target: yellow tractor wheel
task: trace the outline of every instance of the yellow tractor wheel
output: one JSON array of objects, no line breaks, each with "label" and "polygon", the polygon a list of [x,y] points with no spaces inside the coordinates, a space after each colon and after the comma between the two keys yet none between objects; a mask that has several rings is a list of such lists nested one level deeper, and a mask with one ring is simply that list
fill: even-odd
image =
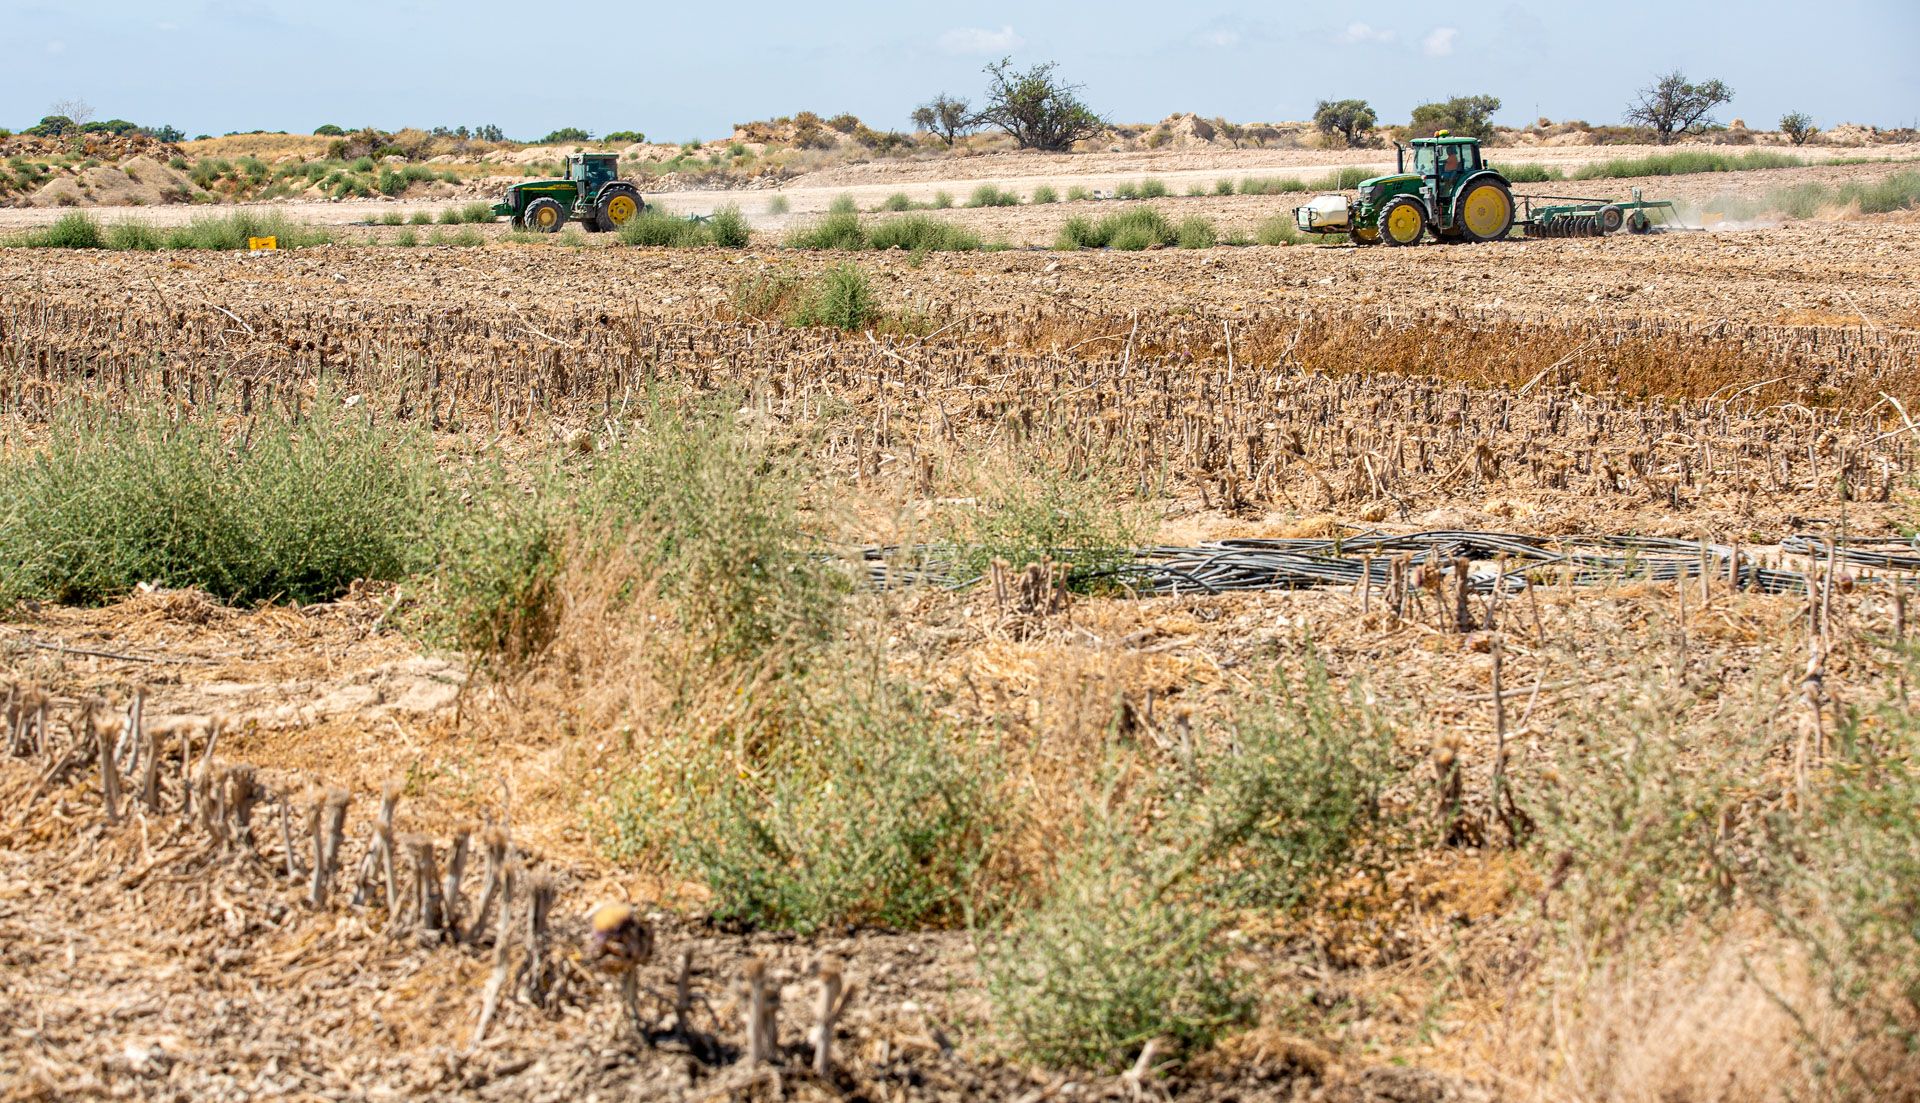
[{"label": "yellow tractor wheel", "polygon": [[1493,180],[1484,180],[1469,185],[1466,192],[1459,198],[1457,223],[1464,237],[1470,241],[1489,241],[1502,239],[1510,232],[1514,219],[1514,205],[1512,197],[1505,187]]},{"label": "yellow tractor wheel", "polygon": [[614,231],[637,216],[644,208],[644,202],[635,188],[625,182],[617,182],[607,186],[601,193],[595,204],[592,222],[595,229],[605,232]]},{"label": "yellow tractor wheel", "polygon": [[526,206],[522,220],[526,229],[533,232],[553,234],[560,232],[567,220],[566,210],[557,200],[543,197],[534,200]]},{"label": "yellow tractor wheel", "polygon": [[1371,245],[1378,244],[1380,240],[1380,233],[1376,227],[1356,227],[1349,231],[1350,240],[1357,245]]},{"label": "yellow tractor wheel", "polygon": [[1381,209],[1377,221],[1379,234],[1386,243],[1393,246],[1408,246],[1416,244],[1421,238],[1426,228],[1426,218],[1419,201],[1410,196],[1402,195],[1391,200]]}]

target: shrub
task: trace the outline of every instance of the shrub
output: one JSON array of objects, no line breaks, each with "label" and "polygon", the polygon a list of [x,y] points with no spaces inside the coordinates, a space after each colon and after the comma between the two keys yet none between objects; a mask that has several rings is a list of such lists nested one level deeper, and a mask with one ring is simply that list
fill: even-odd
[{"label": "shrub", "polygon": [[263,414],[234,440],[203,420],[177,420],[157,410],[76,416],[37,454],[18,454],[0,466],[0,558],[14,565],[0,581],[0,603],[33,597],[93,604],[124,594],[143,582],[200,587],[224,602],[323,601],[336,597],[355,579],[398,579],[420,563],[422,525],[433,509],[437,477],[429,446],[416,434],[369,423],[365,415],[322,401],[296,424],[277,414]]},{"label": "shrub", "polygon": [[912,209],[913,203],[905,192],[897,192],[891,194],[875,208],[876,211],[891,212],[904,212]]},{"label": "shrub", "polygon": [[[845,671],[802,678],[807,703],[759,770],[722,769],[718,778],[682,780],[669,822],[677,824],[670,850],[678,866],[700,878],[713,893],[715,917],[758,927],[810,932],[857,922],[905,929],[961,919],[993,828],[980,766],[954,752],[955,735],[909,689],[891,684],[865,685]],[[616,825],[631,840],[651,829],[634,814],[652,803],[628,795]]]},{"label": "shrub", "polygon": [[792,310],[804,287],[804,280],[790,270],[781,269],[749,274],[736,281],[729,296],[733,312],[740,317],[769,318],[785,315]]},{"label": "shrub", "polygon": [[970,251],[982,248],[981,237],[964,227],[923,215],[914,215],[879,222],[869,234],[869,246],[874,249],[904,249],[917,252],[938,251]]},{"label": "shrub", "polygon": [[1784,114],[1779,121],[1779,130],[1796,146],[1804,145],[1819,133],[1811,117],[1804,113],[1795,111]]},{"label": "shrub", "polygon": [[649,205],[638,212],[618,229],[617,236],[622,243],[630,245],[675,247],[692,247],[706,244],[711,240],[706,225],[675,215],[656,205]]},{"label": "shrub", "polygon": [[1804,166],[1807,162],[1799,156],[1770,150],[1752,150],[1740,153],[1729,153],[1712,150],[1678,150],[1634,158],[1618,158],[1591,163],[1575,171],[1570,178],[1577,180],[1665,176],[1795,167]]},{"label": "shrub", "polygon": [[496,217],[493,211],[493,205],[486,201],[482,200],[466,203],[460,209],[460,215],[465,222],[479,224],[488,224],[494,222]]},{"label": "shrub", "polygon": [[954,204],[954,200],[951,194],[943,190],[937,191],[930,205],[935,209],[950,209]]},{"label": "shrub", "polygon": [[848,331],[860,330],[877,321],[880,315],[878,301],[865,272],[856,265],[842,264],[828,269],[790,315],[788,323],[799,326],[827,326]]},{"label": "shrub", "polygon": [[1291,214],[1277,214],[1263,221],[1256,230],[1255,239],[1258,244],[1266,246],[1299,244],[1313,239],[1300,232]]},{"label": "shrub", "polygon": [[123,220],[108,227],[105,233],[104,244],[108,249],[139,251],[157,251],[165,244],[159,232],[146,223],[130,220]]},{"label": "shrub", "polygon": [[986,942],[980,962],[996,1021],[1012,1034],[1027,1057],[1049,1065],[1105,1070],[1123,1069],[1150,1039],[1165,1036],[1186,1047],[1202,1047],[1248,1013],[1240,979],[1229,966],[1220,931],[1224,915],[1211,901],[1196,899],[1179,887],[1190,868],[1189,855],[1139,837],[1128,825],[1100,820],[1062,860],[1045,899]]},{"label": "shrub", "polygon": [[1108,247],[1121,250],[1138,250],[1156,246],[1172,245],[1178,242],[1178,233],[1156,209],[1137,205],[1094,222],[1082,217],[1070,219],[1056,237],[1055,248]]},{"label": "shrub", "polygon": [[1091,190],[1085,186],[1079,185],[1069,186],[1066,196],[1067,200],[1072,202],[1092,200],[1093,196]]},{"label": "shrub", "polygon": [[434,218],[432,213],[424,209],[414,211],[409,218],[409,224],[415,226],[424,226],[433,224]]},{"label": "shrub", "polygon": [[1229,196],[1233,195],[1235,190],[1232,180],[1225,178],[1215,180],[1213,187],[1213,194],[1217,196]]},{"label": "shrub", "polygon": [[1499,171],[1512,183],[1537,183],[1564,179],[1564,173],[1558,167],[1541,165],[1536,163],[1522,163],[1501,167]]},{"label": "shrub", "polygon": [[1218,237],[1212,222],[1198,215],[1183,220],[1176,229],[1176,242],[1181,249],[1200,249],[1211,248],[1217,243]]},{"label": "shrub", "polygon": [[283,212],[238,211],[226,215],[195,218],[187,226],[168,229],[165,240],[167,249],[241,250],[247,248],[249,237],[273,236],[281,248],[295,248],[331,243],[332,234],[324,229],[292,222]]},{"label": "shrub", "polygon": [[1036,205],[1052,204],[1058,202],[1058,195],[1053,187],[1046,185],[1040,185],[1035,188],[1031,195],[1029,202]]},{"label": "shrub", "polygon": [[828,209],[830,214],[852,214],[857,213],[858,209],[857,203],[850,194],[842,193],[832,200]]},{"label": "shrub", "polygon": [[766,206],[767,213],[774,215],[785,215],[790,209],[790,203],[788,197],[781,195],[776,195],[770,198]]},{"label": "shrub", "polygon": [[384,225],[393,226],[399,226],[404,224],[404,218],[400,211],[387,211],[381,217],[381,221]]},{"label": "shrub", "polygon": [[1128,490],[1102,466],[1063,459],[1044,441],[1028,442],[1021,452],[1009,456],[1003,468],[981,470],[969,504],[952,507],[935,516],[937,541],[948,547],[955,565],[972,576],[984,576],[998,559],[1017,570],[1046,559],[1069,568],[1068,585],[1079,589],[1102,588],[1134,561],[1134,550],[1145,541],[1150,527],[1143,510],[1118,503]]},{"label": "shrub", "polygon": [[982,184],[972,192],[966,205],[971,208],[1012,206],[1020,204],[1018,196],[1010,191],[1001,189],[991,184]]},{"label": "shrub", "polygon": [[49,226],[29,231],[17,239],[18,244],[28,247],[41,248],[96,249],[106,245],[99,225],[89,214],[76,211],[64,215]]},{"label": "shrub", "polygon": [[415,230],[407,228],[393,236],[392,244],[399,247],[414,247],[418,245],[418,236]]},{"label": "shrub", "polygon": [[1270,177],[1266,178],[1244,177],[1237,184],[1239,195],[1268,195],[1306,192],[1312,190],[1312,185],[1296,177]]},{"label": "shrub", "polygon": [[739,207],[734,204],[726,204],[716,209],[709,218],[705,228],[712,244],[726,248],[745,248],[750,242],[750,229]]},{"label": "shrub", "polygon": [[809,225],[797,227],[788,234],[786,243],[789,247],[811,249],[857,250],[866,248],[868,243],[865,231],[856,213],[836,211]]}]

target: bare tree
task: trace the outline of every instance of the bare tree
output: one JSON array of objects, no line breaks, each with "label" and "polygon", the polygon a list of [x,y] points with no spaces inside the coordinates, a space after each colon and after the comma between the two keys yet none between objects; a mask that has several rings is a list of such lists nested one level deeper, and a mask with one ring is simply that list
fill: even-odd
[{"label": "bare tree", "polygon": [[1811,117],[1801,112],[1790,112],[1779,119],[1779,129],[1797,146],[1804,145],[1818,133]]},{"label": "bare tree", "polygon": [[1625,121],[1653,129],[1660,144],[1669,144],[1676,135],[1694,132],[1713,125],[1712,110],[1733,100],[1733,90],[1720,80],[1713,79],[1697,84],[1690,82],[1681,71],[1676,70],[1657,78],[1654,84],[1640,91],[1637,100],[1627,108]]},{"label": "bare tree", "polygon": [[1036,65],[1023,73],[1013,69],[1010,57],[985,67],[991,79],[986,98],[988,104],[978,117],[981,122],[1000,128],[1013,138],[1020,148],[1060,151],[1069,149],[1075,142],[1098,134],[1107,123],[1077,97],[1083,86],[1066,84],[1054,76],[1055,62]]},{"label": "bare tree", "polygon": [[95,109],[83,99],[73,98],[56,101],[49,106],[48,114],[52,116],[63,116],[71,120],[76,126],[86,124],[94,119]]},{"label": "bare tree", "polygon": [[1223,117],[1215,117],[1212,121],[1212,125],[1219,136],[1230,142],[1234,149],[1240,149],[1247,135],[1246,127],[1230,122]]},{"label": "bare tree", "polygon": [[916,126],[941,138],[948,147],[952,147],[958,139],[975,129],[980,124],[966,100],[954,98],[943,92],[929,102],[916,108],[912,114],[912,120]]}]

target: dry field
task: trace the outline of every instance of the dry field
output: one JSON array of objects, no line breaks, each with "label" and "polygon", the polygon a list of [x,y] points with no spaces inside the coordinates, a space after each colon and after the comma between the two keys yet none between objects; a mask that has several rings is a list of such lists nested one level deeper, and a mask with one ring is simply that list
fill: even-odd
[{"label": "dry field", "polygon": [[[0,699],[9,703],[0,826],[0,1098],[302,1098],[1710,1100],[1913,1096],[1911,945],[1912,860],[1913,726],[1904,708],[1920,357],[1920,222],[1894,215],[1716,233],[1391,250],[1313,247],[1060,253],[865,254],[866,326],[788,326],[755,290],[800,294],[847,258],[789,250],[337,246],[267,255],[0,250],[1,545],[34,584],[0,582]],[[190,531],[221,495],[115,463],[113,451],[211,439],[216,461],[331,441],[301,477],[453,518],[436,555],[328,588],[312,574],[348,522],[303,526],[289,569],[251,588],[185,567],[131,591],[63,541],[110,543],[111,502],[184,503],[148,530]],[[632,1022],[588,913],[631,900],[653,936]],[[1073,207],[943,212],[992,234],[1043,242]],[[836,967],[851,987],[821,1074],[809,1032]],[[373,517],[263,481],[257,490],[428,540],[413,515]],[[1165,199],[1250,226],[1291,199]],[[1221,551],[1259,552],[1240,579],[1294,586],[1208,584]],[[80,439],[99,482],[44,475]],[[1138,570],[1133,545],[1191,550],[1160,575]],[[527,567],[513,518],[553,517]],[[1754,175],[1677,184],[1702,202]],[[85,487],[28,508],[25,487]]]}]

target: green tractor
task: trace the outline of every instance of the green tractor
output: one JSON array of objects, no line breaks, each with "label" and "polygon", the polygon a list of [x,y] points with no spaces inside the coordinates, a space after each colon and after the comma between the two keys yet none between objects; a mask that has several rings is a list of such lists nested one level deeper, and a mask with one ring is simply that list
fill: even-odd
[{"label": "green tractor", "polygon": [[1321,195],[1294,211],[1297,226],[1304,232],[1348,235],[1356,244],[1414,245],[1429,233],[1441,241],[1490,241],[1504,239],[1515,225],[1515,205],[1508,179],[1482,160],[1480,140],[1470,137],[1450,137],[1444,130],[1432,138],[1412,140],[1413,170],[1407,171],[1407,148],[1396,143],[1398,171],[1360,182],[1357,200],[1340,194]]},{"label": "green tractor", "polygon": [[567,178],[520,182],[508,188],[504,201],[492,207],[494,215],[510,217],[514,228],[544,233],[558,233],[569,221],[578,220],[590,231],[613,231],[640,214],[646,207],[637,188],[617,177],[618,158],[615,154],[575,153],[567,157]]}]

